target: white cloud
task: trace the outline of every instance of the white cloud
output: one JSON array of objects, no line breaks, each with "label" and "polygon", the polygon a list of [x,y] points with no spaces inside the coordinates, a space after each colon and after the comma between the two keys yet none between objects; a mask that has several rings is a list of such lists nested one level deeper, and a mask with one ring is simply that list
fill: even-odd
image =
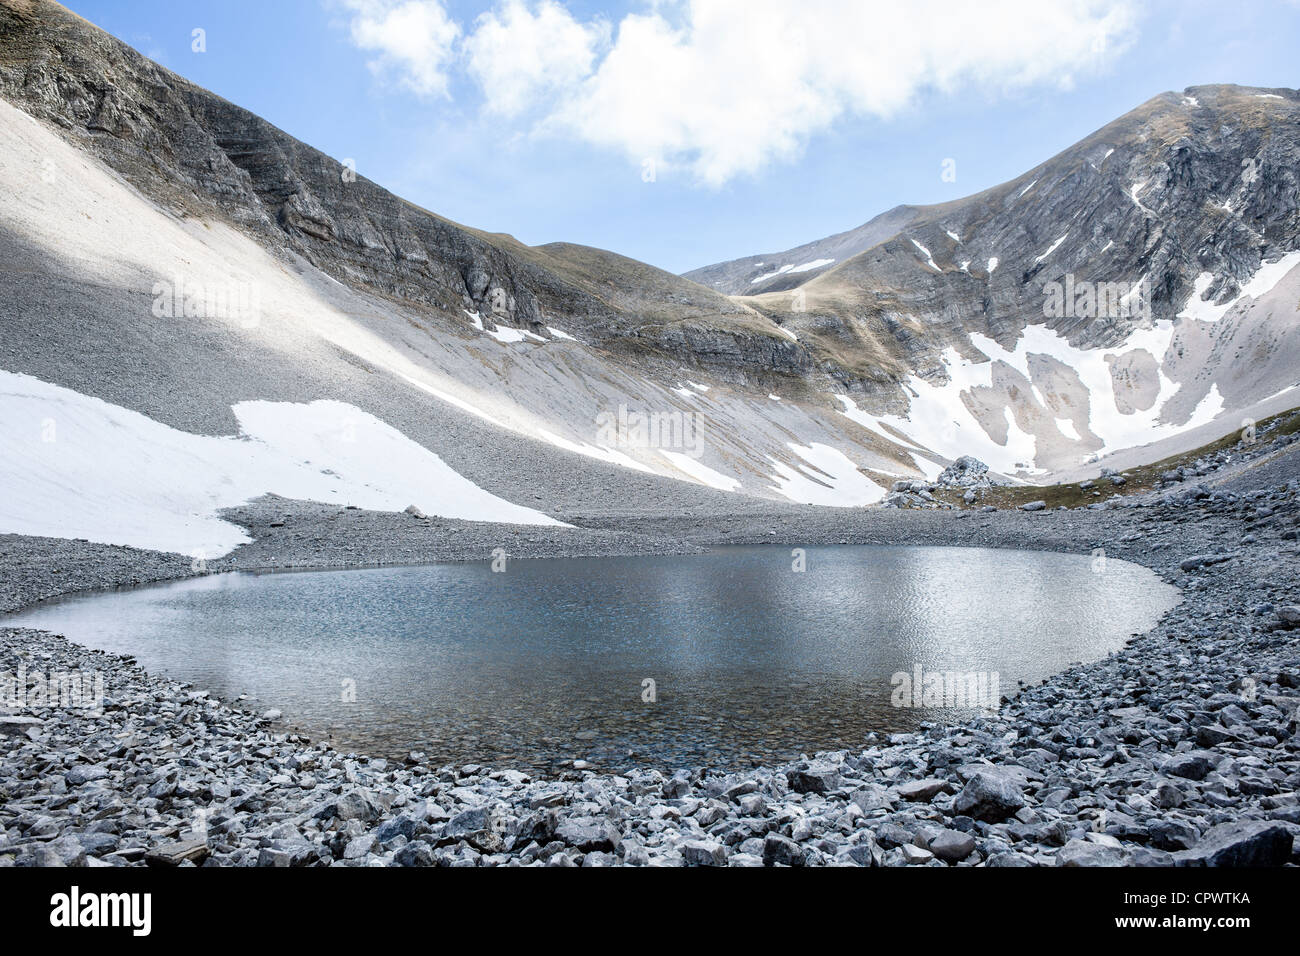
[{"label": "white cloud", "polygon": [[596,71],[557,112],[557,119],[587,140],[623,150],[633,159],[649,156],[689,162],[698,178],[713,185],[797,154],[809,137],[848,115],[891,117],[906,108],[924,91],[968,97],[1038,85],[1069,86],[1074,72],[1094,67],[1130,43],[1136,18],[1126,0],[987,0],[978,4],[945,0],[914,0],[904,5],[866,4],[853,0],[807,0],[797,5],[775,0],[694,0],[676,26],[659,13],[623,19],[615,43]]},{"label": "white cloud", "polygon": [[553,0],[544,0],[531,8],[522,0],[508,0],[503,6],[480,17],[464,44],[469,72],[482,87],[488,110],[510,116],[518,115],[536,104],[543,96],[570,91],[591,73],[599,47],[608,41],[609,27],[603,20],[581,25],[563,6]]},{"label": "white cloud", "polygon": [[[635,163],[651,157],[661,165],[687,165],[699,180],[712,186],[797,156],[811,137],[850,117],[889,118],[912,106],[926,93],[969,99],[1036,87],[1070,88],[1077,74],[1099,69],[1130,46],[1136,37],[1138,0],[910,0],[905,4],[864,3],[854,0],[657,0],[643,13],[625,15],[612,37],[604,21],[580,22],[555,0],[509,0],[480,18],[462,46],[469,74],[482,87],[488,111],[519,118],[533,129],[567,135],[622,152]],[[393,41],[377,45],[394,64],[406,66],[417,89],[440,77],[456,30],[435,2],[400,5],[438,8],[438,35],[422,40],[410,21],[376,32]],[[381,0],[348,0],[354,7],[373,6]],[[433,54],[426,63],[417,51],[426,46]]]},{"label": "white cloud", "polygon": [[455,44],[461,29],[449,16],[439,0],[344,0],[344,4],[353,14],[350,26],[351,39],[359,48],[380,54],[368,64],[377,74],[394,73],[404,85],[422,95],[446,95],[448,87],[447,68],[453,56]]}]

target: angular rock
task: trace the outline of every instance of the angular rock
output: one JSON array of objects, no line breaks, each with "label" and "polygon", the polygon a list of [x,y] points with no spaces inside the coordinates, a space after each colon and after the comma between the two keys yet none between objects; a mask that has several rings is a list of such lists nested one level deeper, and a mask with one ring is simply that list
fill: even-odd
[{"label": "angular rock", "polygon": [[841,776],[837,769],[828,765],[818,765],[814,764],[804,768],[797,768],[787,773],[790,788],[796,792],[805,793],[825,793],[840,786]]},{"label": "angular rock", "polygon": [[422,841],[418,840],[407,844],[397,851],[393,859],[396,864],[403,867],[429,867],[435,865],[436,859],[433,847]]},{"label": "angular rock", "polygon": [[1285,824],[1271,821],[1245,821],[1221,824],[1212,828],[1193,848],[1175,853],[1174,858],[1177,866],[1248,867],[1279,866],[1289,862],[1292,853],[1293,837]]},{"label": "angular rock", "polygon": [[1023,792],[1008,777],[982,771],[975,774],[958,795],[953,806],[957,813],[988,822],[1001,822],[1026,805]]},{"label": "angular rock", "polygon": [[721,843],[710,840],[688,840],[679,845],[679,849],[686,864],[694,866],[726,866],[728,862],[728,853],[726,847]]},{"label": "angular rock", "polygon": [[922,780],[910,781],[897,787],[897,793],[902,799],[910,801],[929,801],[939,793],[946,792],[951,789],[951,785],[947,780],[936,778],[927,778]]},{"label": "angular rock", "polygon": [[1115,867],[1124,865],[1125,855],[1122,849],[1085,840],[1074,839],[1068,842],[1056,855],[1056,864],[1061,867]]},{"label": "angular rock", "polygon": [[144,857],[146,864],[152,866],[176,866],[187,861],[198,865],[209,857],[211,850],[204,840],[186,840],[160,845],[147,851]]},{"label": "angular rock", "polygon": [[1196,781],[1203,780],[1210,770],[1211,765],[1204,754],[1193,751],[1170,756],[1160,767],[1161,771],[1167,775],[1179,777]]},{"label": "angular rock", "polygon": [[[457,814],[448,821],[443,832],[443,841],[465,841],[471,846],[485,853],[500,853],[505,847],[505,835],[508,823],[505,813],[497,805],[486,805],[480,807],[469,809]],[[592,850],[605,848],[593,846]]]},{"label": "angular rock", "polygon": [[88,782],[105,779],[110,775],[108,769],[100,765],[76,765],[65,774],[65,780],[69,786],[74,787],[82,785]]},{"label": "angular rock", "polygon": [[951,862],[956,862],[964,859],[975,850],[976,842],[974,838],[967,833],[949,829],[944,829],[928,840],[928,848],[937,858]]},{"label": "angular rock", "polygon": [[555,832],[556,838],[584,852],[603,851],[615,851],[621,842],[620,834],[609,822],[593,819],[569,819],[560,823]]},{"label": "angular rock", "polygon": [[789,838],[771,832],[764,838],[763,849],[763,859],[766,866],[779,865],[796,867],[805,865],[806,853],[803,848]]}]

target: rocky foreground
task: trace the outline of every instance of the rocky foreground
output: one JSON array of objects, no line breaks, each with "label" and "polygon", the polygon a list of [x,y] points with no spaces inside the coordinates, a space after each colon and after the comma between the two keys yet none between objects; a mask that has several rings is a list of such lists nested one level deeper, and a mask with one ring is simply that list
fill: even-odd
[{"label": "rocky foreground", "polygon": [[[1005,703],[996,716],[868,741],[862,752],[823,753],[790,764],[738,773],[638,771],[619,775],[575,769],[554,780],[474,766],[436,769],[345,754],[278,729],[269,717],[239,711],[191,687],[148,674],[128,659],[105,655],[38,631],[0,630],[0,673],[101,672],[106,675],[102,710],[50,707],[0,712],[0,866],[51,865],[452,865],[610,866],[615,865],[1229,866],[1300,863],[1300,727],[1299,482],[1272,451],[1217,485],[1170,478],[1154,493],[1111,501],[1104,509],[1008,515],[863,513],[833,533],[844,540],[871,540],[875,521],[945,519],[922,534],[975,544],[1015,538],[1087,549],[1109,541],[1111,552],[1146,563],[1183,589],[1185,599],[1152,631],[1103,661],[1073,668]],[[137,576],[183,573],[147,561]],[[743,536],[733,528],[715,533],[720,541]]]}]

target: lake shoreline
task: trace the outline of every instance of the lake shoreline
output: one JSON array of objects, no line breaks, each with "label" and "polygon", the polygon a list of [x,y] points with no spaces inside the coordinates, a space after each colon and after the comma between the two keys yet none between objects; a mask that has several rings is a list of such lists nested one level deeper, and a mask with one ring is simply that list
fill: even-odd
[{"label": "lake shoreline", "polygon": [[998,710],[1002,697],[1074,664],[1098,660],[1149,628],[1178,600],[1178,591],[1138,564],[1056,552],[934,546],[838,545],[831,546],[719,545],[704,554],[532,559],[350,569],[229,572],[110,591],[73,593],[10,615],[5,625],[58,633],[96,650],[134,656],[148,671],[193,685],[247,708],[282,710],[285,726],[343,749],[401,761],[414,750],[441,764],[477,763],[550,777],[582,760],[604,772],[701,766],[720,771],[778,764],[815,751],[856,747],[870,733],[910,732],[926,721],[948,723]]},{"label": "lake shoreline", "polygon": [[[1192,865],[1290,862],[1300,826],[1300,754],[1294,710],[1300,698],[1300,630],[1286,617],[1298,603],[1295,479],[1254,491],[1229,483],[1221,491],[1188,487],[1126,499],[1108,509],[1029,513],[857,511],[781,508],[735,516],[600,519],[570,533],[416,519],[262,499],[240,512],[255,541],[207,570],[384,564],[412,551],[446,560],[486,560],[497,546],[520,558],[570,552],[686,553],[720,544],[935,544],[1105,553],[1146,566],[1183,590],[1183,600],[1152,630],[1104,660],[1066,670],[1008,701],[996,716],[904,734],[790,764],[730,774],[646,770],[612,775],[579,766],[551,780],[483,767],[437,768],[345,755],[132,664],[47,635],[0,628],[0,669],[97,667],[105,671],[109,704],[99,716],[67,709],[35,715],[40,725],[6,720],[0,740],[0,865],[85,864],[332,865]],[[0,606],[10,609],[72,591],[189,576],[190,559],[84,543],[4,536]]]}]

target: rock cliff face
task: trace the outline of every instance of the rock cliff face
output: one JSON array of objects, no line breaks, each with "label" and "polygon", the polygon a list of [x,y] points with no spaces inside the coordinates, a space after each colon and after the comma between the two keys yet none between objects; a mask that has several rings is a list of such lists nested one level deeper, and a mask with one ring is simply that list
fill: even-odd
[{"label": "rock cliff face", "polygon": [[[711,266],[680,277],[612,253],[564,243],[535,247],[459,225],[410,204],[270,124],[173,74],[52,2],[0,0],[0,96],[115,170],[146,197],[183,218],[231,224],[285,262],[304,260],[345,286],[450,327],[482,328],[511,342],[558,326],[587,346],[615,377],[633,375],[671,390],[688,371],[736,388],[736,402],[770,410],[769,393],[799,403],[850,445],[889,445],[907,473],[909,448],[918,446],[947,461],[971,453],[1002,473],[1062,472],[1119,449],[1158,441],[1212,422],[1225,431],[1296,385],[1300,356],[1300,198],[1300,94],[1214,85],[1160,95],[1011,183],[942,206],[899,206],[856,229],[788,251]],[[828,440],[821,425],[814,435],[777,430],[745,454],[759,475],[773,448]]]}]

